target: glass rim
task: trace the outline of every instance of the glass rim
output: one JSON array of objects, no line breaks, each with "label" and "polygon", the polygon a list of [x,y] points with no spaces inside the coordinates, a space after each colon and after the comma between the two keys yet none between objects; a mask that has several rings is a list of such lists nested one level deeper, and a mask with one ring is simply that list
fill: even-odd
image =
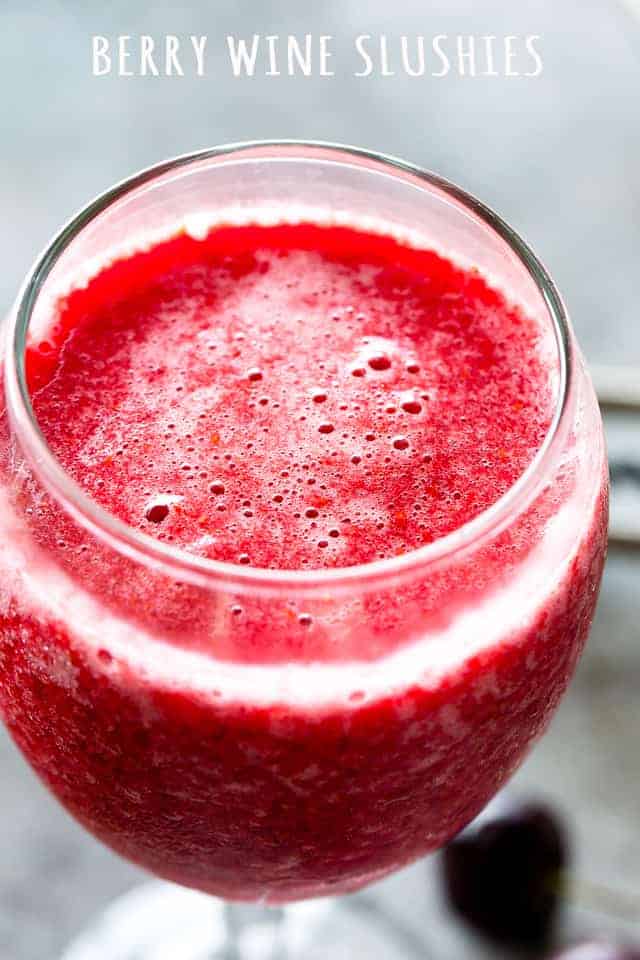
[{"label": "glass rim", "polygon": [[[395,157],[355,146],[314,140],[278,139],[235,142],[180,155],[145,168],[115,184],[87,204],[60,229],[28,272],[8,321],[8,347],[5,360],[5,390],[9,415],[21,445],[46,488],[74,519],[112,548],[139,563],[158,568],[180,580],[207,587],[304,592],[378,583],[430,568],[487,540],[508,525],[514,507],[523,510],[532,500],[563,439],[574,375],[573,343],[569,319],[562,298],[544,265],[526,242],[505,220],[473,195],[442,176]],[[26,380],[25,357],[27,333],[35,303],[50,272],[73,240],[104,211],[127,195],[173,171],[178,172],[193,164],[251,152],[265,150],[255,159],[273,159],[279,155],[296,159],[321,159],[381,170],[427,188],[435,188],[470,211],[504,241],[531,277],[552,321],[559,362],[558,388],[554,413],[543,441],[525,470],[501,497],[475,517],[443,537],[402,554],[357,565],[306,570],[257,567],[200,557],[158,540],[126,524],[96,502],[67,473],[47,443],[34,412]]]}]

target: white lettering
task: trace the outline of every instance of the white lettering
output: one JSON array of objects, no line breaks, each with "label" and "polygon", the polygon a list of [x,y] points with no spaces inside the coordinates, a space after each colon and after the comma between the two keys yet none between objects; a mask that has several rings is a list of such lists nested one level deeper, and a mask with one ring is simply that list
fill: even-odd
[{"label": "white lettering", "polygon": [[331,35],[321,35],[319,39],[320,72],[320,76],[326,77],[330,77],[335,75],[334,71],[329,68],[328,63],[329,59],[333,56],[328,46],[333,39]]},{"label": "white lettering", "polygon": [[401,36],[401,52],[403,67],[406,74],[413,77],[425,76],[425,56],[424,37],[420,36],[416,37],[417,60],[417,66],[413,67],[410,61],[408,49],[408,40],[407,36]]},{"label": "white lettering", "polygon": [[131,55],[127,48],[131,37],[128,35],[123,35],[118,38],[118,53],[119,57],[118,64],[118,72],[119,76],[134,76],[133,72],[127,69],[126,63],[130,56]]},{"label": "white lettering", "polygon": [[504,40],[505,58],[505,77],[517,77],[520,75],[518,71],[514,71],[512,68],[513,61],[516,53],[513,48],[513,42],[518,40],[518,36],[505,36]]},{"label": "white lettering", "polygon": [[259,41],[259,35],[254,34],[252,40],[250,53],[244,39],[237,40],[232,36],[227,36],[227,44],[233,72],[235,77],[241,76],[243,72],[250,77],[254,75],[257,57]]},{"label": "white lettering", "polygon": [[173,35],[166,35],[165,62],[165,75],[170,76],[174,75],[174,70],[176,75],[181,76],[185,76],[177,56],[180,44],[179,39]]},{"label": "white lettering", "polygon": [[153,37],[146,35],[142,35],[140,39],[140,75],[145,76],[149,73],[155,76],[159,76],[159,71],[153,58],[154,42]]},{"label": "white lettering", "polygon": [[476,76],[475,39],[473,36],[457,36],[457,49],[458,71],[460,76],[468,75],[472,77]]},{"label": "white lettering", "polygon": [[199,37],[192,35],[190,38],[196,60],[196,68],[197,76],[201,77],[204,76],[204,53],[207,41],[207,35],[202,35]]},{"label": "white lettering", "polygon": [[530,35],[525,38],[525,47],[527,51],[534,60],[534,70],[529,72],[525,73],[525,77],[538,77],[543,71],[543,62],[540,54],[535,47],[534,42],[542,39],[537,35]]},{"label": "white lettering", "polygon": [[280,76],[280,72],[277,66],[277,60],[276,43],[280,38],[276,35],[271,35],[265,37],[269,50],[269,68],[266,72],[265,76]]},{"label": "white lettering", "polygon": [[448,39],[447,35],[439,35],[433,38],[432,45],[433,51],[440,60],[442,67],[439,72],[432,72],[432,77],[439,78],[446,76],[450,71],[451,65],[448,57],[442,49],[441,44]]},{"label": "white lettering", "polygon": [[395,76],[395,71],[391,70],[389,64],[387,42],[387,37],[383,34],[380,38],[380,51],[381,71],[381,75],[386,77]]},{"label": "white lettering", "polygon": [[96,34],[92,39],[92,72],[93,76],[103,76],[109,74],[111,70],[111,58],[109,54],[109,42],[107,38]]},{"label": "white lettering", "polygon": [[296,71],[296,62],[300,71],[306,76],[310,76],[312,71],[312,35],[306,33],[304,43],[304,54],[297,39],[295,36],[289,36],[287,41],[288,75],[293,76]]},{"label": "white lettering", "polygon": [[358,53],[364,62],[363,69],[354,73],[354,76],[359,77],[367,77],[371,75],[373,71],[373,61],[365,48],[365,42],[371,40],[371,35],[359,35],[355,40],[355,46]]},{"label": "white lettering", "polygon": [[494,61],[494,43],[496,39],[496,35],[488,35],[481,38],[484,41],[485,47],[486,60],[487,68],[483,75],[489,77],[495,77],[499,76],[498,72],[495,70]]}]

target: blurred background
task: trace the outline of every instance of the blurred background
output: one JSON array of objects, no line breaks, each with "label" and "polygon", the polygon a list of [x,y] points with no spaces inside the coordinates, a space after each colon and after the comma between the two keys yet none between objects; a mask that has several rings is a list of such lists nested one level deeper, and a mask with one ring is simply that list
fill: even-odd
[{"label": "blurred background", "polygon": [[[56,228],[87,200],[124,176],[169,156],[232,140],[289,137],[342,141],[401,156],[458,182],[495,208],[530,241],[560,285],[596,381],[609,400],[617,398],[621,375],[629,395],[639,388],[640,343],[640,10],[634,15],[633,0],[482,0],[322,0],[264,0],[111,0],[107,5],[73,0],[0,0],[0,263],[0,309],[6,313],[28,266]],[[519,789],[548,797],[569,821],[574,838],[577,871],[587,885],[602,887],[640,908],[640,549],[631,544],[640,531],[640,412],[618,411],[606,415],[615,486],[614,505],[615,543],[610,552],[598,615],[589,649],[551,730],[516,777]],[[0,730],[0,959],[39,960],[55,957],[69,937],[111,898],[143,879],[139,873],[99,846],[55,805]],[[391,45],[402,34],[538,35],[545,70],[537,79],[464,77],[353,77],[354,56],[340,56],[360,33],[386,34]],[[209,35],[207,76],[124,78],[91,76],[91,35]],[[334,35],[336,77],[232,77],[224,37],[256,34]],[[382,885],[375,893],[424,926],[439,908],[429,889],[428,867],[420,865]]]}]

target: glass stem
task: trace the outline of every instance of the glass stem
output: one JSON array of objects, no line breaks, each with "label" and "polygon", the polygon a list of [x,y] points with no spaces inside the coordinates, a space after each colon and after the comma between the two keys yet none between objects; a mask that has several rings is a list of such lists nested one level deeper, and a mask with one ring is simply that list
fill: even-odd
[{"label": "glass stem", "polygon": [[257,904],[225,903],[226,944],[223,955],[224,960],[286,960],[286,949],[283,936],[283,928],[285,913],[284,908]]}]

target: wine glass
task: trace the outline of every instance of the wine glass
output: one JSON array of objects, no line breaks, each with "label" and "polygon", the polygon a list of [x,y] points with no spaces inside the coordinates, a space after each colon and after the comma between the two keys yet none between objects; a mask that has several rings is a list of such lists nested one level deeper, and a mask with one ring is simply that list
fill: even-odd
[{"label": "wine glass", "polygon": [[[422,945],[365,899],[344,897],[447,843],[503,786],[546,726],[570,679],[589,630],[604,561],[607,514],[606,461],[599,410],[560,297],[543,266],[520,237],[494,213],[457,186],[407,163],[354,148],[300,141],[228,145],[163,163],[114,187],[87,206],[56,236],[28,276],[5,328],[4,389],[7,404],[0,421],[0,709],[13,738],[42,780],[82,825],[116,852],[178,886],[153,884],[123,898],[69,950],[65,960],[178,958],[411,957],[421,955]],[[358,566],[308,571],[260,569],[197,557],[128,526],[95,503],[60,466],[41,433],[33,411],[25,352],[35,342],[46,355],[53,304],[92,276],[103,263],[183,230],[197,238],[209,223],[237,218],[258,222],[327,218],[394,230],[415,245],[433,247],[483,274],[539,322],[556,409],[546,437],[526,471],[494,505],[449,535],[408,553]],[[248,651],[247,636],[261,640]]]}]

